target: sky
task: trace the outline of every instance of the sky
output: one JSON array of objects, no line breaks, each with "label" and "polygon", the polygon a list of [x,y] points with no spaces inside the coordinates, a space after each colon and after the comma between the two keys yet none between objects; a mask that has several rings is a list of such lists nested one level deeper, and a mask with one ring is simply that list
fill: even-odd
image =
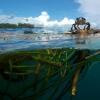
[{"label": "sky", "polygon": [[0,23],[6,22],[13,23],[18,23],[20,22],[25,23],[29,23],[42,26],[60,26],[69,25],[73,24],[76,17],[78,17],[82,16],[86,18],[94,24],[92,25],[99,25],[100,23],[100,17],[99,19],[100,14],[99,9],[100,11],[100,1],[98,0],[0,0]]}]

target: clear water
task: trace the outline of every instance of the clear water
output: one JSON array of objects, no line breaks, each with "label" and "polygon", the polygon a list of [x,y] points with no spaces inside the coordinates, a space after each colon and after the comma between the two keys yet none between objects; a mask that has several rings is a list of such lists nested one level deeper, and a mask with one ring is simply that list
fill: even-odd
[{"label": "clear water", "polygon": [[[9,30],[1,30],[0,37],[0,53],[9,52],[7,51],[21,50],[26,49],[24,50],[37,49],[55,48],[67,48],[84,49],[90,49],[88,50],[93,51],[100,50],[100,35],[99,33],[95,35],[90,35],[86,37],[82,38],[84,37],[78,38],[77,36],[73,35],[73,36],[71,35],[63,34],[61,30],[56,32],[53,30],[49,30],[49,32],[46,28],[46,32],[45,30],[43,29],[33,29],[38,33],[34,34],[23,34],[23,30],[18,29],[11,30],[7,29]],[[100,72],[100,67],[99,69],[100,63],[94,63],[88,71],[88,72],[85,77],[79,82],[78,87],[78,94],[72,99],[75,100],[100,100],[97,98],[100,98],[100,79],[99,80]],[[11,88],[12,91],[9,90],[9,92],[11,92],[15,91],[14,93],[19,91],[16,87],[16,89],[12,87],[18,86],[18,84],[11,84],[13,85],[8,88]],[[5,89],[6,83],[6,81],[1,78],[0,77],[1,83],[0,83],[2,87],[3,88]],[[63,96],[62,100],[66,100],[66,99],[70,100],[70,96],[68,95],[64,95],[64,98]],[[26,84],[29,84],[29,80],[31,79],[25,80]],[[23,83],[18,83],[22,86]],[[42,99],[44,100],[46,98]],[[6,100],[9,98],[5,99]],[[11,100],[10,98],[9,100]]]},{"label": "clear water", "polygon": [[17,32],[10,32],[0,33],[0,51],[1,53],[4,52],[21,49],[39,49],[43,48],[41,49],[50,48],[67,48],[84,49],[90,49],[95,50],[100,49],[100,35],[99,33],[95,35],[92,35],[94,34],[88,36],[79,38],[79,36],[64,34],[65,33],[44,33],[28,34],[24,34],[23,32],[19,32],[19,34],[17,30]]}]

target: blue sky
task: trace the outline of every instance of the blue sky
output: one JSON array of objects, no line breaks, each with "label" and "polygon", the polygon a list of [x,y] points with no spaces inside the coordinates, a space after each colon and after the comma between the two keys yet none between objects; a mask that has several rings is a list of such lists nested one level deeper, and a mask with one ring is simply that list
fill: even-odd
[{"label": "blue sky", "polygon": [[[29,24],[30,23],[33,23],[42,25],[46,26],[52,25],[50,26],[56,25],[60,26],[61,25],[71,25],[74,21],[76,17],[78,17],[82,16],[86,18],[89,21],[93,23],[93,25],[100,25],[100,0],[0,0],[0,22],[9,22],[14,23],[25,22],[23,23],[28,22],[24,19],[28,19]],[[9,19],[9,16],[13,16],[15,17],[10,17]]]},{"label": "blue sky", "polygon": [[81,16],[78,10],[79,6],[79,4],[74,1],[76,0],[0,0],[0,12],[3,14],[9,14],[18,16],[22,16],[26,17],[31,16],[37,16],[41,13],[39,12],[46,11],[47,11],[53,20],[54,19],[61,19],[66,16],[69,18],[75,18],[79,16]]}]

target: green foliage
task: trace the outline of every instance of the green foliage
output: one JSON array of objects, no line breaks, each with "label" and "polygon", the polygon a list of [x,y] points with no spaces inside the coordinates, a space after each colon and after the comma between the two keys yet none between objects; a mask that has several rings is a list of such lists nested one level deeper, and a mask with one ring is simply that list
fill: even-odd
[{"label": "green foliage", "polygon": [[0,28],[17,28],[18,27],[17,24],[13,24],[5,23],[0,23]]},{"label": "green foliage", "polygon": [[35,26],[31,24],[22,23],[18,23],[18,26],[16,27],[21,28],[33,28]]},{"label": "green foliage", "polygon": [[20,23],[17,25],[18,24],[5,23],[0,23],[0,28],[34,28],[34,25],[30,24],[26,23],[28,24],[24,23]]}]

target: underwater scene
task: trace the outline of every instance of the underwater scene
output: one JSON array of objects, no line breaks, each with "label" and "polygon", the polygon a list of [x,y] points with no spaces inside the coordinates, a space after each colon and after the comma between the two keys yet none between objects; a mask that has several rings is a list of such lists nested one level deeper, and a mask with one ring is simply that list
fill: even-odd
[{"label": "underwater scene", "polygon": [[100,0],[0,0],[0,100],[100,100]]},{"label": "underwater scene", "polygon": [[99,100],[100,98],[100,0],[0,0],[0,100]]},{"label": "underwater scene", "polygon": [[41,28],[35,29],[36,28],[32,29],[31,30],[35,32],[33,33],[28,33],[30,30],[31,29],[27,29],[28,30],[25,34],[26,29],[6,29],[6,30],[1,29],[0,38],[0,100],[90,100],[96,100],[100,97],[99,92],[100,94],[100,78],[99,80],[100,72],[99,74],[100,67],[99,69],[100,63],[100,34],[91,34],[87,36],[80,36],[76,34],[74,34],[76,35],[63,33],[66,30],[60,30],[55,32],[54,30],[50,29],[50,32],[47,28],[45,32],[45,30]]}]

